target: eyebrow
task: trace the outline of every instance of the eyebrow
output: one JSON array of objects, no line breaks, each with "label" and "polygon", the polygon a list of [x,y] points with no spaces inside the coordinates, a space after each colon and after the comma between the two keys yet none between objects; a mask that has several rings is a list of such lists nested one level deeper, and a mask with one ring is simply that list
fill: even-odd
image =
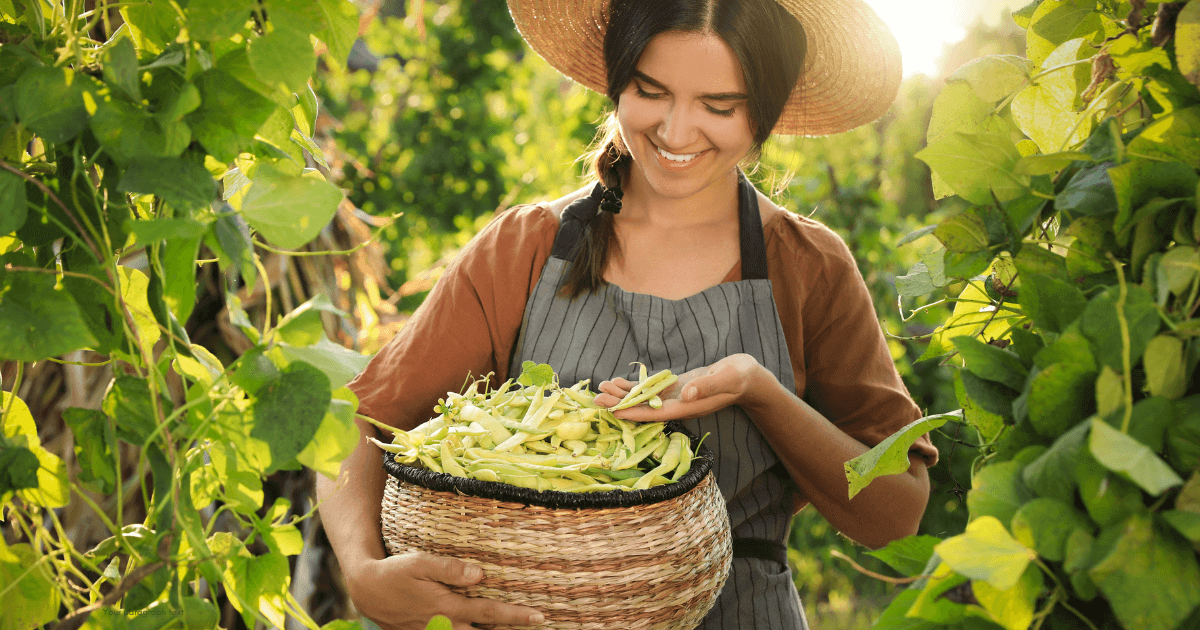
[{"label": "eyebrow", "polygon": [[[722,93],[702,94],[701,98],[706,100],[721,101],[737,101],[748,100],[747,94],[738,92],[724,92]],[[633,78],[665,91],[670,91],[667,87],[660,82],[640,71],[634,70],[633,74]]]}]

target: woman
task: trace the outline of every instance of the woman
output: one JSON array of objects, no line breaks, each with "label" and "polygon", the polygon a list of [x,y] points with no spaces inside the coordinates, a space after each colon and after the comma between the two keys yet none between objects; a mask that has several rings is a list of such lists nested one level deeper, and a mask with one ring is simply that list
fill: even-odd
[{"label": "woman", "polygon": [[[711,434],[717,480],[728,505],[735,540],[732,572],[704,628],[804,628],[807,624],[786,563],[785,542],[793,512],[809,501],[841,532],[872,548],[915,532],[929,494],[925,468],[938,454],[926,440],[916,444],[908,474],[882,478],[849,502],[843,464],[919,415],[895,371],[865,286],[845,243],[821,225],[780,209],[750,185],[737,167],[774,133],[829,134],[868,122],[885,111],[897,89],[900,68],[894,40],[872,12],[856,0],[800,4],[790,0],[609,0],[558,3],[554,0],[509,0],[516,24],[533,48],[566,75],[611,97],[616,109],[594,159],[596,183],[547,205],[519,207],[501,215],[465,248],[410,323],[353,383],[364,414],[407,429],[426,419],[438,397],[460,386],[467,374],[514,375],[524,360],[550,363],[566,384],[587,378],[600,385],[599,405],[612,405],[629,389],[634,360],[682,375],[659,409],[627,409],[617,415],[635,421],[682,419],[691,429]],[[380,541],[379,508],[384,481],[377,450],[364,441],[344,465],[340,488],[319,479],[322,518],[358,608],[386,628],[421,628],[434,613],[448,614],[459,629],[479,624],[538,625],[543,616],[533,609],[454,595],[447,586],[472,584],[482,578],[480,569],[454,559],[412,554],[386,558]]]}]

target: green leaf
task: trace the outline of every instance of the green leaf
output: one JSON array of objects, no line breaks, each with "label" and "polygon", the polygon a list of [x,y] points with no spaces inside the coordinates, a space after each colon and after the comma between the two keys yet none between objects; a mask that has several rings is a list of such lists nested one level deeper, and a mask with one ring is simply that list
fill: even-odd
[{"label": "green leaf", "polygon": [[522,371],[517,380],[518,384],[526,386],[536,386],[540,387],[553,385],[556,381],[556,376],[551,366],[547,364],[538,364],[532,361],[525,361],[522,365]]},{"label": "green leaf", "polygon": [[180,31],[179,17],[177,12],[170,3],[163,0],[150,0],[143,3],[129,5],[121,7],[120,12],[126,24],[130,26],[136,47],[154,53],[160,52],[176,39]]},{"label": "green leaf", "polygon": [[954,370],[954,383],[956,398],[962,409],[965,421],[976,429],[984,442],[990,442],[996,439],[1004,427],[1004,417],[998,414],[992,413],[979,406],[967,393],[963,383],[962,370]]},{"label": "green leaf", "polygon": [[298,462],[335,481],[340,472],[341,462],[352,453],[360,438],[360,434],[354,422],[354,417],[358,404],[358,398],[348,389],[344,387],[333,392],[329,407],[311,441],[296,457]]},{"label": "green leaf", "polygon": [[993,196],[1002,202],[1017,198],[1028,190],[1030,182],[1029,177],[1012,173],[1017,161],[1021,156],[1009,134],[1005,133],[970,133],[955,131],[943,135],[916,154],[917,158],[927,163],[953,192],[974,204],[985,205],[993,202]]},{"label": "green leaf", "polygon": [[7,171],[0,171],[0,235],[10,234],[25,224],[27,214],[25,179]]},{"label": "green leaf", "polygon": [[1074,504],[1077,484],[1074,473],[1078,457],[1083,448],[1089,427],[1089,423],[1080,423],[1074,428],[1058,437],[1049,449],[1035,460],[1027,464],[1022,471],[1022,478],[1026,485],[1039,496],[1055,499],[1067,505]]},{"label": "green leaf", "polygon": [[62,355],[72,351],[93,346],[97,343],[84,321],[76,304],[69,293],[56,286],[53,275],[28,272],[8,271],[0,281],[0,359],[31,362]]},{"label": "green leaf", "polygon": [[[1052,154],[1079,144],[1090,135],[1092,125],[1091,112],[1081,111],[1080,95],[1090,83],[1090,67],[1086,64],[1078,64],[1051,71],[1037,79],[1037,83],[1022,90],[1014,99],[1011,106],[1014,121],[1038,146],[1043,154]],[[1085,39],[1073,39],[1056,48],[1040,66],[1044,68],[1052,68],[1092,57],[1096,50]]]},{"label": "green leaf", "polygon": [[907,576],[921,575],[933,554],[934,548],[942,540],[936,537],[925,535],[903,537],[890,542],[884,548],[867,552],[867,554],[884,562],[901,574]]},{"label": "green leaf", "polygon": [[1103,163],[1085,167],[1076,172],[1055,199],[1055,210],[1073,215],[1102,215],[1117,211],[1114,187],[1107,164]]},{"label": "green leaf", "polygon": [[1022,310],[1042,329],[1054,332],[1061,332],[1080,317],[1087,305],[1087,299],[1079,289],[1072,285],[1054,278],[1039,273],[1026,271],[1022,273],[1020,293]]},{"label": "green leaf", "polygon": [[160,247],[163,267],[163,289],[162,298],[166,306],[178,322],[187,322],[194,308],[196,301],[196,261],[199,251],[200,237],[180,239],[171,239]]},{"label": "green leaf", "polygon": [[318,0],[318,4],[325,19],[325,28],[316,33],[317,37],[328,46],[330,55],[338,65],[345,65],[349,57],[351,49],[358,33],[358,14],[354,4],[345,0]]},{"label": "green leaf", "polygon": [[1043,2],[1031,15],[1027,33],[1027,45],[1026,56],[1035,63],[1040,65],[1059,46],[1072,39],[1083,37],[1093,41],[1098,33],[1103,36],[1100,16],[1095,10],[1095,3],[1091,0],[1063,0],[1054,2]]},{"label": "green leaf", "polygon": [[1136,222],[1135,212],[1156,198],[1175,199],[1194,196],[1199,177],[1193,167],[1176,162],[1164,162],[1145,160],[1133,160],[1125,164],[1108,169],[1115,195],[1117,214],[1113,228],[1118,235],[1122,244],[1128,243],[1129,231]]},{"label": "green leaf", "polygon": [[1174,111],[1153,122],[1144,128],[1138,136],[1128,143],[1127,152],[1130,156],[1192,164],[1200,163],[1200,106],[1194,106]]},{"label": "green leaf", "polygon": [[180,240],[193,239],[201,236],[207,231],[207,225],[201,221],[186,218],[180,219],[160,218],[147,220],[134,220],[126,221],[126,229],[134,235],[138,244],[147,246],[169,239],[176,239]]},{"label": "green leaf", "polygon": [[1147,387],[1152,396],[1162,396],[1169,399],[1178,399],[1186,393],[1188,387],[1187,372],[1183,341],[1176,337],[1168,335],[1158,335],[1147,344],[1143,360],[1147,379]]},{"label": "green leaf", "polygon": [[4,612],[0,614],[0,626],[6,630],[21,630],[40,627],[54,620],[59,612],[60,594],[50,563],[42,561],[45,556],[28,544],[15,544],[9,547],[0,536],[0,584],[5,584],[6,590]]},{"label": "green leaf", "polygon": [[1022,544],[1009,533],[1001,522],[992,516],[982,516],[969,522],[963,534],[944,540],[935,547],[935,552],[955,571],[972,579],[985,581],[998,590],[1005,591],[1016,586],[1025,570],[1037,554]]},{"label": "green leaf", "polygon": [[89,92],[89,98],[100,90],[99,82],[87,75],[77,74],[68,68],[34,67],[27,70],[17,82],[16,109],[21,124],[48,142],[55,144],[64,144],[73,138],[88,125],[88,113],[85,107],[84,94]]},{"label": "green leaf", "polygon": [[143,353],[147,356],[153,356],[153,346],[160,339],[162,334],[150,306],[148,293],[149,289],[149,279],[143,271],[119,265],[117,269],[120,282],[121,297],[132,318],[136,337],[140,343]]},{"label": "green leaf", "polygon": [[1113,428],[1098,418],[1092,421],[1092,430],[1089,442],[1090,451],[1097,461],[1109,469],[1127,477],[1153,496],[1159,496],[1168,489],[1182,484],[1183,480],[1170,467],[1145,445],[1133,438]]},{"label": "green leaf", "polygon": [[952,413],[929,416],[917,420],[900,429],[865,453],[848,461],[844,465],[849,485],[849,495],[851,499],[875,479],[881,476],[902,473],[910,468],[909,450],[917,439],[951,420],[962,422],[961,410]]},{"label": "green leaf", "polygon": [[[959,624],[965,621],[970,609],[962,604],[952,600],[946,595],[954,589],[958,589],[967,584],[967,578],[955,572],[945,563],[939,561],[905,615],[905,618],[930,621],[938,623],[933,627],[943,627],[939,624]],[[980,609],[976,609],[976,616],[986,614]]]},{"label": "green leaf", "polygon": [[1190,3],[1184,6],[1177,16],[1175,27],[1175,56],[1179,72],[1193,85],[1200,86],[1200,4]]},{"label": "green leaf", "polygon": [[1155,281],[1158,287],[1160,304],[1166,302],[1164,293],[1168,291],[1181,298],[1187,296],[1197,274],[1200,274],[1200,248],[1185,246],[1176,246],[1165,252],[1160,260],[1157,268]]},{"label": "green leaf", "polygon": [[1170,510],[1160,513],[1161,518],[1187,539],[1193,543],[1200,543],[1200,514],[1192,512],[1177,510]]},{"label": "green leaf", "polygon": [[1093,557],[1098,559],[1088,571],[1088,575],[1108,600],[1116,616],[1124,627],[1142,630],[1174,630],[1200,602],[1200,567],[1192,550],[1181,543],[1156,531],[1150,515],[1133,515],[1120,524],[1104,531],[1094,545]]},{"label": "green leaf", "polygon": [[316,69],[316,60],[311,42],[307,33],[280,27],[273,31],[251,40],[248,51],[250,65],[259,79],[270,86],[281,86],[290,92],[295,92],[307,89],[308,81]]},{"label": "green leaf", "polygon": [[229,559],[223,577],[227,592],[234,607],[242,613],[242,618],[250,628],[255,624],[256,612],[264,616],[272,627],[283,627],[285,623],[285,603],[290,580],[289,563],[286,556],[279,554],[270,554],[252,557],[239,554]]},{"label": "green leaf", "polygon": [[[22,448],[32,453],[37,461],[36,486],[16,490],[16,495],[27,503],[48,508],[57,508],[67,505],[70,496],[66,466],[63,460],[42,447],[37,431],[37,427],[26,403],[20,398],[9,392],[0,392],[0,409],[6,410],[2,420],[2,436],[10,447]],[[0,495],[0,503],[6,502],[8,497]],[[24,456],[18,455],[22,460]]]},{"label": "green leaf", "polygon": [[305,176],[289,177],[264,164],[259,167],[252,184],[242,203],[241,213],[249,225],[273,243],[287,249],[299,248],[313,239],[331,219],[343,197],[341,190],[321,178]]},{"label": "green leaf", "polygon": [[[90,127],[108,155],[120,164],[124,165],[137,158],[149,161],[180,156],[192,140],[192,131],[185,122],[164,122],[152,116],[140,107],[123,101],[108,98],[100,101],[90,121]],[[144,176],[136,182],[146,182]]]},{"label": "green leaf", "polygon": [[925,262],[916,262],[909,270],[908,274],[904,276],[897,276],[895,280],[897,291],[900,297],[918,297],[928,294],[937,288],[933,281],[929,270]]},{"label": "green leaf", "polygon": [[1018,396],[1017,392],[1003,385],[983,379],[966,370],[959,370],[965,393],[970,398],[974,405],[989,413],[1005,418],[1012,418],[1013,400]]},{"label": "green leaf", "polygon": [[1041,556],[1052,561],[1062,561],[1068,537],[1076,530],[1082,530],[1090,534],[1094,530],[1090,519],[1066,503],[1053,498],[1044,497],[1033,500],[1023,505],[1014,516],[1011,525],[1013,536],[1024,545],[1034,550]]},{"label": "green leaf", "polygon": [[99,410],[75,408],[67,408],[62,415],[75,437],[74,451],[80,467],[79,480],[102,494],[111,494],[115,486],[117,462],[115,454],[118,447],[114,430],[107,416]]},{"label": "green leaf", "polygon": [[1045,154],[1036,154],[1024,156],[1019,160],[1015,167],[1014,172],[1026,175],[1052,175],[1078,161],[1091,162],[1092,158],[1089,154],[1078,151],[1064,151]]},{"label": "green leaf", "polygon": [[1022,462],[1008,461],[983,467],[973,475],[971,483],[972,487],[967,496],[967,505],[972,519],[988,516],[993,517],[1004,523],[1010,522],[1020,506],[1033,497],[1021,478]]},{"label": "green leaf", "polygon": [[946,81],[962,80],[969,84],[979,98],[985,101],[994,103],[1008,96],[1026,83],[1032,64],[1028,59],[1014,55],[991,55],[977,58],[962,65]]},{"label": "green leaf", "polygon": [[[269,458],[268,448],[259,441],[243,440],[241,445],[244,450],[239,451],[233,447],[221,446],[210,448],[208,452],[212,466],[217,472],[223,486],[223,500],[239,511],[252,514],[261,508],[264,496],[259,469],[265,469],[267,464],[262,461]],[[237,421],[244,419],[239,415]]]},{"label": "green leaf", "polygon": [[133,103],[140,103],[142,99],[140,76],[138,70],[138,59],[133,43],[130,39],[122,37],[106,50],[102,71],[105,82],[128,97]]},{"label": "green leaf", "polygon": [[313,365],[324,373],[330,381],[332,388],[341,388],[365,368],[371,357],[349,349],[324,338],[314,344],[306,347],[294,347],[284,343],[279,344],[271,352],[278,352],[285,362],[301,361]]},{"label": "green leaf", "polygon": [[[244,282],[249,286],[253,286],[256,273],[253,255],[253,246],[245,220],[239,214],[219,214],[212,226],[211,237],[206,237],[206,243],[217,253],[222,269],[234,268],[240,273]],[[230,210],[227,204],[223,210]]]},{"label": "green leaf", "polygon": [[[134,445],[143,446],[156,429],[158,424],[158,416],[155,411],[148,381],[129,375],[118,375],[110,386],[102,404],[102,409],[115,423],[117,437]],[[159,408],[164,418],[170,414],[173,406],[169,400],[160,393]]]},{"label": "green leaf", "polygon": [[1041,570],[1035,566],[1029,566],[1022,574],[1020,579],[1014,587],[1005,590],[997,589],[987,582],[972,582],[972,590],[981,606],[990,613],[993,620],[1007,630],[1027,630],[1031,625],[1033,619],[1037,601],[1043,589],[1044,579]]},{"label": "green leaf", "polygon": [[958,336],[951,340],[964,360],[966,369],[976,376],[1008,386],[1020,392],[1029,373],[1015,353],[986,343],[970,336]]},{"label": "green leaf", "polygon": [[249,436],[266,442],[270,449],[271,464],[266,472],[272,472],[295,458],[310,442],[321,424],[332,395],[328,377],[318,369],[305,363],[295,362],[281,370],[279,377],[257,390],[252,406],[253,426]]},{"label": "green leaf", "polygon": [[302,171],[305,162],[301,146],[292,141],[292,136],[294,129],[294,118],[284,106],[278,106],[270,117],[259,129],[256,134],[256,139],[265,143],[276,149],[279,154],[290,159],[291,163],[287,163],[280,160],[272,164],[290,175],[299,175]]},{"label": "green leaf", "polygon": [[1175,402],[1173,406],[1173,421],[1168,425],[1166,443],[1168,458],[1177,470],[1193,470],[1200,466],[1200,395],[1194,395]]},{"label": "green leaf", "polygon": [[947,250],[957,252],[975,252],[986,248],[990,242],[988,228],[983,218],[974,212],[968,210],[959,214],[949,217],[941,222],[934,231],[935,236],[946,246]]},{"label": "green leaf", "polygon": [[212,41],[230,38],[244,29],[247,21],[251,18],[255,5],[251,0],[190,0],[185,7],[188,33],[191,38],[201,41]]},{"label": "green leaf", "polygon": [[203,165],[186,157],[137,158],[130,162],[122,172],[118,189],[125,192],[153,194],[161,198],[173,208],[183,211],[205,208],[217,199],[216,181]]},{"label": "green leaf", "polygon": [[345,313],[332,304],[324,294],[319,294],[302,304],[282,318],[277,325],[275,331],[284,342],[294,347],[305,347],[316,343],[325,337],[325,330],[321,313],[329,313],[336,316],[345,317]]},{"label": "green leaf", "polygon": [[1070,363],[1056,363],[1042,370],[1032,379],[1027,402],[1030,422],[1040,435],[1049,438],[1057,437],[1090,415],[1095,398],[1094,393],[1095,373],[1089,366]]},{"label": "green leaf", "polygon": [[1145,351],[1146,346],[1159,330],[1161,324],[1153,298],[1147,291],[1139,286],[1129,286],[1122,310],[1117,308],[1119,293],[1115,286],[1092,298],[1080,318],[1080,330],[1092,345],[1097,362],[1101,365],[1106,365],[1119,372],[1124,372],[1122,358],[1125,348],[1120,318],[1122,314],[1129,337],[1128,350],[1131,361],[1136,361]]},{"label": "green leaf", "polygon": [[[185,117],[193,135],[215,159],[224,163],[230,163],[243,151],[250,147],[254,134],[274,111],[276,104],[271,100],[247,87],[228,72],[220,68],[214,68],[194,78],[194,83],[202,98],[200,107]],[[231,116],[230,112],[237,112],[237,116]]]}]

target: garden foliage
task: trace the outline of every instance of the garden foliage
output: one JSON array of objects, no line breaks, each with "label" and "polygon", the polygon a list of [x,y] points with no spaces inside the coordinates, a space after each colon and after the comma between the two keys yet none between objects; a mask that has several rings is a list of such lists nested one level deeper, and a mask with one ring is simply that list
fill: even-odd
[{"label": "garden foliage", "polygon": [[[331,477],[355,444],[355,398],[344,385],[365,359],[328,341],[320,316],[330,304],[317,297],[289,313],[272,316],[268,291],[265,325],[252,325],[235,297],[238,287],[252,288],[266,275],[255,249],[294,250],[318,236],[344,198],[341,191],[308,165],[324,160],[312,139],[317,107],[308,80],[317,67],[316,42],[330,64],[346,59],[359,28],[356,8],[346,0],[210,0],[98,3],[0,0],[0,360],[17,362],[17,393],[22,366],[87,349],[92,360],[112,363],[115,375],[99,409],[66,408],[63,417],[73,434],[78,474],[40,444],[37,425],[24,400],[4,392],[0,446],[0,512],[22,542],[0,547],[0,628],[31,628],[59,619],[59,628],[212,628],[218,623],[218,601],[232,603],[247,625],[283,626],[286,616],[311,629],[317,627],[289,592],[289,557],[301,552],[298,515],[286,499],[265,504],[262,479],[276,471],[308,467]],[[188,338],[184,324],[196,305],[198,264],[216,262],[225,273],[227,311],[254,346],[228,367]],[[76,548],[56,511],[69,502],[94,511],[110,536],[93,548]]]},{"label": "garden foliage", "polygon": [[955,386],[962,411],[925,418],[846,466],[852,494],[875,477],[908,469],[904,453],[915,436],[948,422],[966,423],[980,438],[967,501],[970,521],[957,537],[904,539],[877,554],[900,572],[920,578],[897,597],[875,625],[880,628],[1117,628],[1153,630],[1193,627],[1200,619],[1200,391],[1195,372],[1200,359],[1200,221],[1196,216],[1200,184],[1200,2],[1044,0],[1013,14],[1028,34],[1026,56],[983,56],[957,70],[935,102],[924,149],[917,156],[932,167],[934,190],[956,212],[912,237],[932,236],[942,246],[896,281],[902,298],[949,292],[955,311],[933,335],[924,357],[956,363]]}]

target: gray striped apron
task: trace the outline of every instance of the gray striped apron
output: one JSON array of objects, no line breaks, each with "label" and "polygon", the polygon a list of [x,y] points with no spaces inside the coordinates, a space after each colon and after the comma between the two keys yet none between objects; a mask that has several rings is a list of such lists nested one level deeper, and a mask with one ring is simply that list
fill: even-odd
[{"label": "gray striped apron", "polygon": [[[795,382],[790,358],[768,278],[765,245],[755,188],[740,175],[739,202],[742,280],[720,284],[679,301],[627,292],[612,284],[572,299],[561,296],[561,285],[596,205],[573,203],[564,213],[552,252],[526,305],[520,336],[510,364],[510,373],[517,375],[524,360],[550,364],[564,384],[590,379],[593,386],[619,376],[637,381],[635,361],[644,363],[651,372],[668,369],[677,374],[706,366],[735,353],[751,354],[793,392]],[[793,484],[774,451],[746,414],[735,405],[683,423],[699,435],[710,434],[705,443],[716,452],[714,471],[728,508],[734,541],[734,558],[729,579],[700,628],[735,630],[808,628],[786,561],[786,542],[790,529]]]}]

